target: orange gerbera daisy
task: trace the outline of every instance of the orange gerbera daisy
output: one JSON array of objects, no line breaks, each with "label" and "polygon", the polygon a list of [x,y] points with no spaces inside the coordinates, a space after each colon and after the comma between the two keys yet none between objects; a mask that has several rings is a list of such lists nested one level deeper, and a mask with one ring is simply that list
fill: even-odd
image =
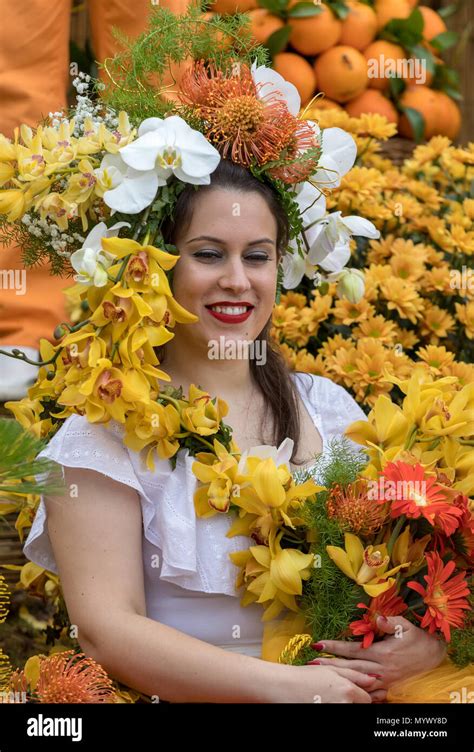
[{"label": "orange gerbera daisy", "polygon": [[[206,137],[214,144],[225,159],[229,153],[232,160],[247,167],[255,161],[260,165],[281,158],[283,149],[290,160],[299,156],[300,149],[318,145],[317,137],[310,124],[300,120],[290,113],[284,101],[278,98],[274,89],[264,95],[260,90],[265,84],[255,82],[249,67],[244,62],[234,66],[230,74],[220,70],[210,61],[198,60],[186,71],[181,80],[179,97],[183,103],[192,105],[203,122]],[[281,174],[282,179],[296,177],[296,183],[303,179],[297,166],[289,165],[288,171]],[[313,173],[318,160],[309,168],[307,174]]]},{"label": "orange gerbera daisy", "polygon": [[449,489],[438,484],[436,478],[427,476],[421,464],[417,463],[413,465],[400,461],[386,463],[379,481],[390,482],[390,499],[385,492],[383,498],[378,497],[380,502],[389,500],[391,504],[390,513],[392,518],[398,517],[404,514],[411,519],[417,519],[422,516],[434,527],[439,527],[446,536],[450,537],[459,526],[463,511],[451,503],[451,497]]},{"label": "orange gerbera daisy", "polygon": [[427,609],[423,617],[416,614],[422,628],[427,628],[430,634],[440,629],[446,641],[450,641],[450,627],[463,627],[465,615],[463,612],[471,608],[465,596],[469,595],[470,591],[465,579],[465,572],[460,572],[449,580],[455,568],[455,563],[452,559],[445,565],[437,552],[431,552],[426,554],[428,573],[424,576],[426,587],[415,581],[411,581],[406,584],[422,596]]},{"label": "orange gerbera daisy", "polygon": [[352,633],[357,636],[364,635],[361,647],[366,648],[370,646],[377,635],[381,637],[385,634],[377,628],[377,618],[380,616],[394,616],[399,615],[406,611],[407,607],[402,598],[396,595],[396,582],[391,587],[380,595],[371,599],[370,604],[358,603],[356,607],[367,610],[361,620],[352,622],[349,626]]}]

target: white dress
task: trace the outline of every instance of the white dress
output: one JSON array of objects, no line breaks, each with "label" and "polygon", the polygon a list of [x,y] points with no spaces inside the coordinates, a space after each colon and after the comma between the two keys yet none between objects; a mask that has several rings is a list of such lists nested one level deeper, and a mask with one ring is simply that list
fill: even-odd
[{"label": "white dress", "polygon": [[[245,535],[227,538],[226,534],[234,518],[233,514],[218,514],[208,519],[196,518],[193,497],[198,482],[191,470],[194,459],[186,449],[178,452],[176,468],[172,470],[168,460],[156,460],[154,473],[144,466],[141,455],[123,444],[123,425],[111,420],[107,429],[103,424],[90,424],[85,416],[73,415],[67,419],[39,456],[51,459],[63,466],[91,469],[135,489],[139,494],[143,523],[142,547],[147,616],[219,647],[260,657],[264,623],[262,605],[255,603],[243,608],[240,604],[242,593],[235,590],[235,581],[239,570],[229,558],[229,553],[247,548],[256,543]],[[346,427],[354,421],[366,419],[365,413],[345,389],[326,378],[304,373],[292,373],[300,394],[322,438],[324,453],[331,438],[342,435]],[[47,515],[42,496],[32,526],[23,548],[25,557],[52,572],[58,572],[46,525]]]}]

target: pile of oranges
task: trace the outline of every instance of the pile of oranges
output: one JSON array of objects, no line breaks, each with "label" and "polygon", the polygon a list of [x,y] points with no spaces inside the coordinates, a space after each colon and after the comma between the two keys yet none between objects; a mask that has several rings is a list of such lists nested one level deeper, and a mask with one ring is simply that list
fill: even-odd
[{"label": "pile of oranges", "polygon": [[[299,18],[283,18],[258,5],[258,0],[215,0],[206,16],[210,18],[216,13],[246,12],[250,17],[251,30],[256,41],[265,44],[271,35],[288,24],[292,27],[287,46],[273,57],[273,67],[299,90],[303,107],[320,91],[325,96],[318,98],[312,107],[343,108],[352,116],[357,117],[364,113],[376,113],[386,116],[389,121],[397,124],[399,135],[414,138],[412,125],[403,111],[404,107],[412,108],[422,115],[424,123],[424,137],[428,139],[435,135],[444,135],[454,140],[459,132],[461,124],[461,112],[455,101],[442,91],[430,87],[433,76],[425,69],[424,75],[413,77],[413,68],[408,63],[410,56],[402,46],[378,37],[385,26],[393,19],[406,19],[417,5],[419,0],[372,0],[372,5],[356,0],[344,0],[349,12],[344,19],[338,18],[329,6],[318,0],[312,0],[321,10],[317,15]],[[419,5],[419,9],[423,17],[423,45],[433,53],[437,63],[443,64],[430,40],[448,30],[441,16],[429,7]],[[405,88],[396,102],[391,94],[387,62],[399,71],[404,71]],[[302,0],[289,0],[289,9]],[[306,116],[311,116],[311,109]]]}]

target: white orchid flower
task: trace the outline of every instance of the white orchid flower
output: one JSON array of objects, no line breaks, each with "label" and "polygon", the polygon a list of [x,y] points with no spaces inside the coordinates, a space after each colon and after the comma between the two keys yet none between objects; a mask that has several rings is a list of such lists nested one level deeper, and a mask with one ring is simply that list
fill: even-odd
[{"label": "white orchid flower", "polygon": [[83,247],[71,254],[70,260],[72,267],[79,273],[73,277],[75,281],[89,286],[93,285],[97,287],[101,287],[106,285],[108,280],[107,273],[107,269],[116,260],[101,248],[102,237],[114,237],[118,235],[118,231],[124,226],[131,227],[130,223],[126,222],[118,222],[109,228],[103,221],[93,228],[86,238]]},{"label": "white orchid flower", "polygon": [[321,144],[321,154],[317,169],[310,179],[315,183],[319,184],[323,187],[332,189],[339,186],[342,178],[353,166],[357,156],[357,146],[352,136],[341,128],[328,128],[321,131],[318,125],[313,121],[308,120],[312,127]]},{"label": "white orchid flower", "polygon": [[363,298],[365,290],[364,274],[361,270],[355,269],[344,269],[341,271],[327,274],[327,282],[337,282],[336,292],[339,298],[345,298],[355,305]]},{"label": "white orchid flower", "polygon": [[289,468],[290,461],[293,450],[294,440],[288,437],[278,447],[270,445],[261,445],[255,446],[243,452],[238,463],[238,474],[246,474],[247,471],[246,466],[248,457],[257,457],[263,460],[270,458],[273,459],[277,467],[282,464]]},{"label": "white orchid flower", "polygon": [[172,116],[164,119],[148,118],[139,126],[137,139],[119,150],[120,157],[130,170],[125,174],[117,187],[103,194],[105,203],[114,210],[130,214],[139,212],[151,204],[160,186],[166,185],[168,178],[173,174],[181,181],[197,185],[210,184],[210,175],[216,168],[221,158],[219,153],[206,138],[203,134],[193,129],[180,116]]},{"label": "white orchid flower", "polygon": [[342,213],[340,211],[330,213],[314,226],[313,239],[308,254],[308,259],[311,264],[319,264],[325,271],[332,272],[340,271],[350,258],[350,248],[349,243],[351,236],[361,236],[376,239],[380,237],[380,233],[370,221],[357,216],[342,217]]},{"label": "white orchid flower", "polygon": [[317,265],[311,264],[306,253],[302,256],[297,250],[290,253],[284,254],[281,261],[283,272],[283,287],[288,290],[296,288],[300,283],[304,276],[310,279],[314,279],[318,273],[318,269]]},{"label": "white orchid flower", "polygon": [[300,110],[301,100],[299,93],[296,87],[274,70],[263,65],[258,66],[255,60],[251,67],[251,73],[255,84],[264,84],[257,89],[257,98],[263,98],[271,94],[285,103],[289,111],[292,115],[297,116]]}]

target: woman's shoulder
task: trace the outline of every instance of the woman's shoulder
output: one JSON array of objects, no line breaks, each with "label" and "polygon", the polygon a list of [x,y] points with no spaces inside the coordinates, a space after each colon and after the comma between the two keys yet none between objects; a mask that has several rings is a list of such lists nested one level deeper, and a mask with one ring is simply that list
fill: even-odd
[{"label": "woman's shoulder", "polygon": [[367,416],[359,404],[346,388],[336,383],[328,377],[302,372],[293,372],[293,377],[301,396],[316,422],[322,429],[326,437],[343,434],[348,425],[358,420],[367,420]]}]

